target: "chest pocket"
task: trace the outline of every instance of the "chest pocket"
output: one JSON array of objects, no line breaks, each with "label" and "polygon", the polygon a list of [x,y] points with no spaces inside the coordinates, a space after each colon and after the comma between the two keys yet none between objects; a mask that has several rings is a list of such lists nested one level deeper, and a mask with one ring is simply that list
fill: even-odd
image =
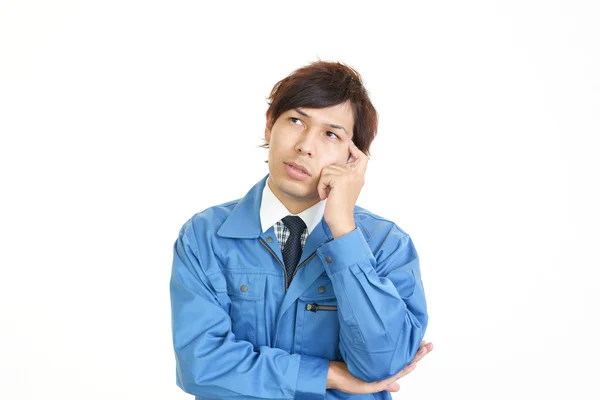
[{"label": "chest pocket", "polygon": [[226,271],[225,276],[227,283],[227,293],[231,301],[231,308],[229,313],[232,324],[232,330],[237,340],[244,340],[251,343],[256,347],[262,345],[265,328],[265,317],[264,306],[267,274],[257,273],[251,273],[239,271]]},{"label": "chest pocket", "polygon": [[307,355],[326,358],[330,360],[342,360],[339,350],[339,331],[340,327],[339,322],[337,302],[331,281],[325,272],[299,297],[297,313],[298,324],[300,334],[297,329],[296,351]]}]

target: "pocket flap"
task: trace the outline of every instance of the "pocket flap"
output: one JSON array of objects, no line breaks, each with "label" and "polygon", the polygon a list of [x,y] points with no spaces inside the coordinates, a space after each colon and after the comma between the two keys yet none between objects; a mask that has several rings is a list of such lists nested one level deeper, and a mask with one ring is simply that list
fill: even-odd
[{"label": "pocket flap", "polygon": [[264,299],[265,293],[266,274],[256,273],[236,272],[226,271],[227,289],[228,296],[251,301],[255,301]]}]

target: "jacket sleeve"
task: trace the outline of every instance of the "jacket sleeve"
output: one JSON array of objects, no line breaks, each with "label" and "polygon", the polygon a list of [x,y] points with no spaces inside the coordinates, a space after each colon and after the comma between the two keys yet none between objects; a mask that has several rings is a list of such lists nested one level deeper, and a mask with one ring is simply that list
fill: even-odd
[{"label": "jacket sleeve", "polygon": [[190,240],[183,228],[174,246],[174,257],[170,285],[173,343],[175,352],[177,385],[187,393],[208,398],[249,399],[324,399],[329,361],[325,359],[289,353],[283,350],[265,346],[255,349],[250,342],[237,340],[232,330],[229,314],[220,305],[217,294],[201,265],[194,240]]},{"label": "jacket sleeve", "polygon": [[318,251],[332,284],[338,303],[338,314],[340,321],[340,352],[351,374],[360,379],[371,382],[391,377],[403,369],[414,357],[424,336],[428,320],[424,290],[420,273],[418,256],[410,237],[394,224],[384,235],[377,234],[376,256],[371,250],[362,231],[357,229],[322,246]]}]

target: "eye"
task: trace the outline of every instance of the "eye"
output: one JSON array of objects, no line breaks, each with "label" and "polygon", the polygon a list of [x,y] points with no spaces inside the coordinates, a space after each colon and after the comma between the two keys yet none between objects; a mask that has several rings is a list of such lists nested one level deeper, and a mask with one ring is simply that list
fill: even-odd
[{"label": "eye", "polygon": [[[328,131],[327,130],[326,135],[331,138],[339,139],[339,136],[336,134],[330,131]],[[334,136],[329,136],[332,135]]]},{"label": "eye", "polygon": [[290,117],[290,121],[294,124],[301,126],[302,125],[302,121],[298,118],[292,117]]}]

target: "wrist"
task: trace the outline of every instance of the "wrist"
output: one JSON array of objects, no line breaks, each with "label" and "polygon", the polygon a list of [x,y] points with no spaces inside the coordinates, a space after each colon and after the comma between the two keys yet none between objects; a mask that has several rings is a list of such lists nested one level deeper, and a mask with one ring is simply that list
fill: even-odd
[{"label": "wrist", "polygon": [[354,223],[353,222],[350,224],[332,227],[330,227],[334,239],[336,239],[349,233],[356,229],[356,227]]},{"label": "wrist", "polygon": [[337,377],[338,375],[337,370],[338,366],[337,366],[335,361],[330,361],[329,364],[327,377],[326,382],[326,389],[336,389],[338,388],[337,383]]},{"label": "wrist", "polygon": [[356,227],[353,215],[346,217],[342,219],[338,219],[328,224],[333,235],[335,239],[353,231]]}]

